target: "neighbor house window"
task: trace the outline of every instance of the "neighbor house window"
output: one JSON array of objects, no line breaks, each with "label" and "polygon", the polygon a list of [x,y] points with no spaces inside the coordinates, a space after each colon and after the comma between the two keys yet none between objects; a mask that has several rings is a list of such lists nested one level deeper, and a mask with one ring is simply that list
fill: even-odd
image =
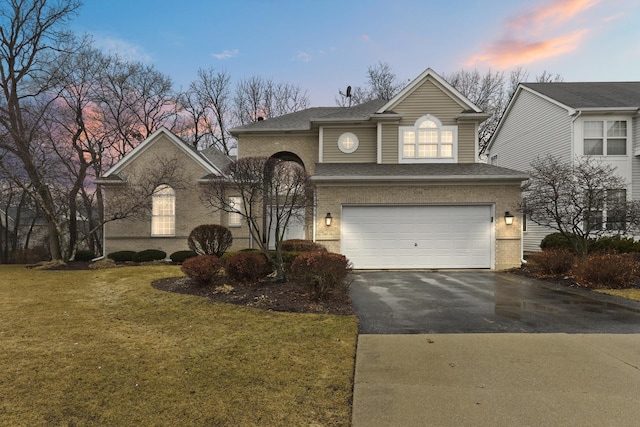
[{"label": "neighbor house window", "polygon": [[627,122],[624,120],[590,120],[584,122],[583,126],[584,146],[584,155],[627,155]]},{"label": "neighbor house window", "polygon": [[348,154],[356,151],[359,145],[359,141],[356,135],[352,133],[344,133],[339,137],[338,142],[338,146],[341,151]]},{"label": "neighbor house window", "polygon": [[606,195],[606,226],[607,230],[626,230],[626,189],[613,189],[611,190],[607,190]]},{"label": "neighbor house window", "polygon": [[455,162],[457,155],[457,126],[443,126],[441,122],[435,117],[430,115],[426,115],[417,120],[413,126],[404,126],[399,128],[400,152],[400,157],[401,161],[406,163],[435,162]]},{"label": "neighbor house window", "polygon": [[152,236],[171,236],[175,235],[175,192],[169,185],[160,185],[155,190],[152,197]]},{"label": "neighbor house window", "polygon": [[228,225],[231,227],[241,227],[241,215],[240,211],[241,207],[241,197],[233,196],[235,197],[229,197],[229,201],[230,211],[228,214]]}]

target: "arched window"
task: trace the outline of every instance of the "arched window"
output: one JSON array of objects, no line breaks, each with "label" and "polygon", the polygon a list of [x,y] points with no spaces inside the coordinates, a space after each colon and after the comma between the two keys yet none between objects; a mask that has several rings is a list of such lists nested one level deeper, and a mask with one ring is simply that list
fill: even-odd
[{"label": "arched window", "polygon": [[421,117],[415,122],[414,126],[405,126],[399,127],[399,154],[400,162],[407,163],[448,162],[453,162],[457,161],[457,126],[443,126],[441,122],[434,116],[428,114]]},{"label": "arched window", "polygon": [[175,236],[175,192],[169,185],[160,185],[155,190],[152,197],[152,236]]}]

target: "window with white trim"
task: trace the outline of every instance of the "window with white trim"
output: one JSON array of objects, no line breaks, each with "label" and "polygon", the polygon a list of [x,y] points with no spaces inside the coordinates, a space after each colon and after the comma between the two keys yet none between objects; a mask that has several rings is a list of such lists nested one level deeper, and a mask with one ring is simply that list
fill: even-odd
[{"label": "window with white trim", "polygon": [[240,211],[241,207],[241,197],[234,196],[229,198],[229,204],[230,210],[228,214],[228,223],[229,227],[241,227],[241,215]]},{"label": "window with white trim", "polygon": [[338,146],[341,151],[348,154],[352,153],[356,151],[359,145],[359,141],[356,135],[352,133],[348,132],[341,135],[338,140]]},{"label": "window with white trim", "polygon": [[610,156],[627,154],[627,120],[585,120],[583,123],[583,141],[584,155],[592,155],[590,156],[605,155]]},{"label": "window with white trim", "polygon": [[427,114],[417,120],[413,126],[403,126],[399,127],[399,157],[401,163],[453,162],[457,161],[457,126],[443,126],[441,122],[434,116]]},{"label": "window with white trim", "polygon": [[152,213],[151,236],[175,236],[175,192],[169,185],[159,185],[154,191],[152,198]]}]

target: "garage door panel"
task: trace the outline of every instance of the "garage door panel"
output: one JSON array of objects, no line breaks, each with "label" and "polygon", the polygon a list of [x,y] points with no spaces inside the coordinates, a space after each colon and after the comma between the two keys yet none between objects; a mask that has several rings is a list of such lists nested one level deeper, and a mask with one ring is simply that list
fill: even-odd
[{"label": "garage door panel", "polygon": [[491,207],[487,205],[481,206],[371,206],[343,207],[341,250],[353,263],[355,268],[490,268],[492,240]]}]

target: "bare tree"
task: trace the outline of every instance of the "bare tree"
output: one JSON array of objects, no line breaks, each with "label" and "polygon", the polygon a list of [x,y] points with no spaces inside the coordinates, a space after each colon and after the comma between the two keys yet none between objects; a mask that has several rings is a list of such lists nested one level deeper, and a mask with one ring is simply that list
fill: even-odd
[{"label": "bare tree", "polygon": [[[203,188],[202,199],[216,210],[221,210],[228,213],[237,213],[246,221],[253,240],[276,270],[278,280],[285,277],[283,266],[281,244],[285,235],[285,231],[293,218],[302,219],[313,202],[313,186],[307,173],[298,163],[271,158],[249,157],[240,159],[227,167],[223,176],[212,179]],[[229,196],[240,196],[242,206],[236,206]],[[269,250],[274,238],[275,255]]]},{"label": "bare tree", "polygon": [[236,147],[236,140],[229,134],[229,129],[234,122],[232,114],[231,81],[229,74],[209,68],[209,69],[198,69],[198,79],[191,83],[188,90],[178,96],[179,101],[188,118],[185,130],[181,133],[184,139],[191,142],[195,149],[202,148],[214,147],[228,155]]},{"label": "bare tree", "polygon": [[171,79],[150,66],[137,62],[127,62],[115,56],[96,56],[96,60],[100,60],[99,66],[101,71],[97,78],[99,84],[95,87],[94,102],[98,107],[99,116],[95,118],[102,122],[106,128],[112,131],[112,143],[110,148],[118,153],[117,158],[122,157],[152,133],[163,126],[171,129],[177,118],[177,103],[173,92]]},{"label": "bare tree", "polygon": [[552,228],[563,234],[571,243],[576,253],[587,256],[589,239],[607,234],[622,234],[637,229],[640,207],[637,203],[628,201],[626,197],[626,183],[610,165],[599,162],[589,157],[582,158],[573,163],[564,162],[553,156],[546,156],[535,160],[531,165],[530,178],[523,186],[524,195],[522,209],[529,219],[537,224]]},{"label": "bare tree", "polygon": [[2,94],[0,101],[0,126],[5,137],[0,140],[0,150],[12,153],[19,161],[21,168],[29,179],[30,188],[49,225],[49,243],[52,259],[61,259],[60,229],[55,202],[44,176],[42,165],[38,163],[37,145],[42,142],[39,137],[43,115],[55,98],[49,92],[56,82],[57,74],[56,66],[67,50],[64,43],[68,41],[68,35],[60,30],[79,7],[80,2],[75,0],[61,0],[53,2],[44,0],[7,0],[0,5],[0,87]]},{"label": "bare tree", "polygon": [[337,106],[347,106],[356,105],[376,99],[390,100],[405,87],[405,83],[401,81],[393,71],[391,67],[388,63],[380,61],[376,64],[369,66],[367,70],[367,77],[366,86],[357,86],[353,87],[349,86],[345,92],[339,91],[339,95],[335,99]]},{"label": "bare tree", "polygon": [[235,115],[238,122],[242,125],[255,122],[262,119],[267,119],[281,115],[295,112],[308,107],[310,102],[306,91],[297,86],[287,83],[275,83],[271,80],[263,78],[259,76],[253,76],[249,78],[240,80],[236,87],[234,99]]}]

